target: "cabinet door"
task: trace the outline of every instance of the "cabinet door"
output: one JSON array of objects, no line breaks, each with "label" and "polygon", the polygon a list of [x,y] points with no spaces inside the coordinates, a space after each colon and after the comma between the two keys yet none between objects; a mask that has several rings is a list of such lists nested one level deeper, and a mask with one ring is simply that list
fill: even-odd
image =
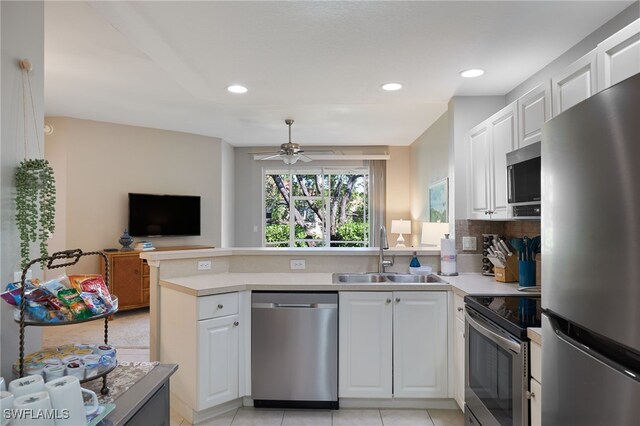
[{"label": "cabinet door", "polygon": [[490,202],[491,218],[506,218],[511,216],[508,212],[506,153],[514,150],[517,135],[516,128],[516,103],[514,102],[490,118],[491,128],[491,136],[490,191]]},{"label": "cabinet door", "polygon": [[553,115],[556,116],[569,108],[593,95],[596,89],[596,49],[576,61],[560,74],[552,78]]},{"label": "cabinet door", "polygon": [[392,323],[393,317],[392,292],[339,292],[339,397],[388,398],[392,397]]},{"label": "cabinet door", "polygon": [[115,256],[112,258],[111,271],[111,281],[113,289],[113,293],[118,296],[120,311],[129,307],[138,307],[143,305],[143,295],[141,277],[141,260],[138,255],[130,256]]},{"label": "cabinet door", "polygon": [[541,415],[541,403],[542,399],[541,390],[541,384],[534,379],[530,379],[530,385],[531,397],[530,401],[531,421],[530,426],[542,426]]},{"label": "cabinet door", "polygon": [[454,354],[454,397],[460,408],[460,409],[464,410],[465,391],[465,321],[456,316],[455,319]]},{"label": "cabinet door", "polygon": [[403,398],[446,398],[448,390],[447,373],[447,292],[437,291],[431,292],[393,292],[393,361],[394,397]]},{"label": "cabinet door", "polygon": [[640,72],[640,19],[638,19],[598,45],[597,52],[598,91],[605,89],[627,78]]},{"label": "cabinet door", "polygon": [[536,87],[518,99],[517,103],[518,121],[518,149],[541,140],[542,129],[543,123],[551,118],[551,110],[550,81]]},{"label": "cabinet door", "polygon": [[470,131],[467,135],[467,142],[469,149],[469,167],[468,180],[469,197],[468,201],[469,205],[469,217],[472,219],[484,219],[488,218],[487,213],[490,207],[489,202],[489,145],[490,131],[488,123],[483,123]]},{"label": "cabinet door", "polygon": [[197,411],[201,410],[238,398],[239,371],[238,367],[239,349],[238,314],[224,317],[206,320],[198,321],[198,366],[199,376],[197,380]]}]

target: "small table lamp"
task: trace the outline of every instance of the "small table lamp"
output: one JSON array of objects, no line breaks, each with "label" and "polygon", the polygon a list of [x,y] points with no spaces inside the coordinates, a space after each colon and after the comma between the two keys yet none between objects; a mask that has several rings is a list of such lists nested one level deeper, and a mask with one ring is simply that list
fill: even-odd
[{"label": "small table lamp", "polygon": [[404,243],[404,238],[402,234],[411,234],[411,221],[407,220],[392,220],[391,227],[391,233],[399,234],[397,241],[396,247],[406,247]]},{"label": "small table lamp", "polygon": [[439,248],[441,243],[440,242],[441,238],[443,238],[445,234],[449,234],[449,223],[433,222],[423,222],[422,228],[421,241],[421,245],[431,246],[435,248]]}]

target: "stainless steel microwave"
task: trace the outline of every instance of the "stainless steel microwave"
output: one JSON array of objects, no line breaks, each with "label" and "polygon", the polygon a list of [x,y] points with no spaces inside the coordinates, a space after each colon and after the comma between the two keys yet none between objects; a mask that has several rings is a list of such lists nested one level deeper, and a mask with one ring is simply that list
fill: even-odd
[{"label": "stainless steel microwave", "polygon": [[537,142],[506,154],[507,166],[507,178],[508,202],[512,209],[512,216],[516,218],[540,218],[541,212],[541,142]]}]

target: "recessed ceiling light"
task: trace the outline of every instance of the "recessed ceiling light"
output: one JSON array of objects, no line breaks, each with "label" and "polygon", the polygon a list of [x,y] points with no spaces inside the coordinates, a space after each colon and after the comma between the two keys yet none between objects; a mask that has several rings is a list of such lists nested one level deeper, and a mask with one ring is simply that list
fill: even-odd
[{"label": "recessed ceiling light", "polygon": [[231,85],[227,87],[227,90],[232,93],[238,94],[242,94],[247,92],[248,90],[247,88],[241,85]]},{"label": "recessed ceiling light", "polygon": [[465,78],[472,78],[477,77],[483,75],[485,71],[481,69],[468,69],[463,71],[462,72],[461,70],[460,75]]},{"label": "recessed ceiling light", "polygon": [[392,82],[388,83],[386,83],[382,85],[381,86],[382,89],[386,91],[395,91],[400,89],[404,86],[400,83]]}]

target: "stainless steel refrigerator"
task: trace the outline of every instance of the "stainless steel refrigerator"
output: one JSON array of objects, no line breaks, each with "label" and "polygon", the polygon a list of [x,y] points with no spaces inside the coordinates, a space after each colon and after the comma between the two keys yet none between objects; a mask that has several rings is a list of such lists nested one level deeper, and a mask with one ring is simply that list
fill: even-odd
[{"label": "stainless steel refrigerator", "polygon": [[587,99],[546,123],[542,141],[542,287],[543,323],[542,422],[545,426],[564,425],[640,425],[640,73]]}]

